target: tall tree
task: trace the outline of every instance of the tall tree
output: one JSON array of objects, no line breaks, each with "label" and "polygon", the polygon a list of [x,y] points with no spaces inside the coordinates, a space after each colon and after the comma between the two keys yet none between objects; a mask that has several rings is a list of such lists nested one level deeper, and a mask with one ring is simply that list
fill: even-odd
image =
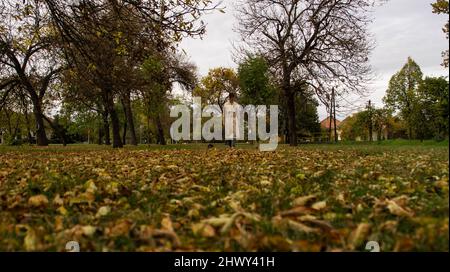
[{"label": "tall tree", "polygon": [[[449,1],[447,0],[437,0],[436,2],[432,4],[433,12],[434,13],[439,14],[443,14],[447,16],[447,22],[444,27],[442,31],[446,34],[446,38],[449,39],[449,28],[450,30],[449,23]],[[449,51],[448,49],[442,53],[442,55],[444,59],[443,66],[448,68],[449,64]]]},{"label": "tall tree", "polygon": [[94,83],[101,91],[101,95],[111,121],[113,136],[113,147],[122,147],[123,145],[120,134],[120,124],[114,105],[120,94],[126,108],[127,121],[131,125],[133,120],[128,102],[130,89],[122,85],[129,80],[128,73],[124,73],[122,67],[126,66],[133,67],[133,62],[120,56],[128,56],[134,40],[147,40],[158,51],[164,51],[170,48],[174,49],[184,36],[195,36],[202,35],[205,30],[205,25],[200,19],[201,13],[217,8],[210,0],[178,1],[162,1],[158,0],[144,1],[111,1],[107,0],[97,1],[83,1],[43,0],[51,13],[53,22],[61,34],[66,55],[72,67],[80,66],[89,68],[91,74],[94,74]]},{"label": "tall tree", "polygon": [[372,111],[370,120],[372,124],[372,129],[376,129],[375,130],[377,134],[377,140],[379,141],[383,140],[384,134],[383,136],[384,131],[390,130],[389,129],[391,125],[390,122],[391,116],[388,110],[384,109],[376,109],[372,108]]},{"label": "tall tree", "polygon": [[442,139],[448,136],[449,122],[449,83],[447,79],[443,77],[426,77],[421,83],[418,90],[422,111],[422,112],[428,116],[428,120],[429,126],[436,139]]},{"label": "tall tree", "polygon": [[198,86],[194,89],[193,94],[195,96],[201,97],[204,102],[213,105],[218,105],[222,111],[228,97],[228,93],[238,93],[240,89],[238,77],[236,73],[233,69],[229,68],[220,67],[212,69],[208,72],[208,75],[202,78]]},{"label": "tall tree", "polygon": [[404,119],[408,125],[408,130],[409,138],[413,139],[414,118],[414,114],[419,110],[418,89],[422,81],[423,74],[418,64],[413,59],[409,57],[406,63],[401,70],[394,75],[390,80],[388,90],[386,91],[386,95],[383,100],[387,107],[393,111],[398,111]]},{"label": "tall tree", "polygon": [[371,47],[371,43],[367,30],[370,19],[367,12],[373,5],[375,1],[351,0],[250,0],[240,3],[237,17],[239,21],[238,30],[241,34],[244,45],[243,51],[255,51],[256,54],[264,56],[268,61],[278,82],[287,103],[287,108],[289,124],[290,144],[297,145],[295,95],[299,88],[292,88],[297,83],[305,88],[312,87],[320,99],[324,101],[327,93],[331,93],[331,87],[337,83],[345,86],[348,92],[361,92],[361,86],[365,81],[369,72],[368,57]]},{"label": "tall tree", "polygon": [[60,132],[55,124],[45,114],[45,106],[44,102],[48,95],[49,87],[63,68],[58,55],[58,48],[54,45],[57,38],[48,13],[44,8],[40,1],[19,2],[13,1],[2,1],[0,28],[0,49],[1,81],[0,85],[7,87],[13,84],[19,84],[23,89],[32,102],[34,118],[36,123],[36,129],[37,143],[40,147],[48,145],[48,141],[45,129],[45,120],[56,132]]},{"label": "tall tree", "polygon": [[277,97],[276,88],[272,82],[270,75],[269,66],[266,60],[260,56],[253,56],[249,55],[239,64],[238,71],[238,78],[241,91],[241,104],[264,105],[278,104]]},{"label": "tall tree", "polygon": [[320,134],[321,130],[319,119],[318,110],[319,102],[314,97],[314,91],[311,89],[307,89],[297,95],[296,100],[296,109],[298,110],[299,114],[297,121],[297,130],[298,134],[305,136],[310,138],[315,135]]},{"label": "tall tree", "polygon": [[107,145],[111,145],[109,115],[108,111],[103,102],[100,89],[96,85],[92,83],[92,74],[82,70],[83,68],[80,64],[76,68],[68,69],[62,74],[61,81],[61,93],[60,93],[63,103],[63,109],[71,115],[76,115],[80,113],[93,112],[98,116],[99,121],[97,123],[98,129],[98,141],[99,145],[105,144]]},{"label": "tall tree", "polygon": [[141,88],[140,92],[146,107],[146,114],[149,119],[153,119],[156,126],[158,143],[162,145],[166,145],[165,134],[165,129],[162,121],[168,116],[169,108],[171,106],[173,85],[177,83],[183,90],[192,92],[197,82],[196,71],[196,66],[184,59],[182,55],[168,52],[159,52],[147,58],[141,68],[141,75],[146,84]]}]

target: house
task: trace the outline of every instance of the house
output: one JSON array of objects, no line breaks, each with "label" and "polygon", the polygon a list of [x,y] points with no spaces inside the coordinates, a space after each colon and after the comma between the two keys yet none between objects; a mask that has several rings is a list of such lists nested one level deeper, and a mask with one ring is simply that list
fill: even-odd
[{"label": "house", "polygon": [[[322,121],[321,122],[321,128],[326,139],[327,138],[328,140],[330,127],[331,127],[331,140],[334,140],[335,126],[334,128],[335,122],[334,118],[327,117],[327,118]],[[341,141],[341,137],[342,133],[341,126],[342,122],[337,119],[336,120],[336,125],[338,137],[338,140]]]},{"label": "house", "polygon": [[[358,114],[353,114],[340,123],[340,129],[342,132],[341,136],[345,140],[361,142],[364,141],[370,141],[369,130],[368,125],[358,121]],[[374,124],[372,132],[372,141],[379,141],[383,140],[388,139],[389,133],[388,125],[383,125],[382,129],[378,129]]]}]

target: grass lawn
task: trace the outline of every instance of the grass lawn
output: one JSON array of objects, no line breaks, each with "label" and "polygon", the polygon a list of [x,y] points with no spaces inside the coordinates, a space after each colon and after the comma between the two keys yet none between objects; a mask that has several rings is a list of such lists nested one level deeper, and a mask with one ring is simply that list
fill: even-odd
[{"label": "grass lawn", "polygon": [[206,145],[149,146],[129,147],[119,151],[93,145],[53,146],[46,148],[0,146],[0,251],[65,251],[66,242],[77,241],[83,251],[364,251],[367,241],[378,241],[382,251],[449,251],[449,215],[448,170],[449,152],[448,143],[396,141],[377,144],[306,145],[295,148],[281,145],[276,152],[260,153],[255,146],[239,145],[237,149],[231,150],[220,144],[209,150]]}]

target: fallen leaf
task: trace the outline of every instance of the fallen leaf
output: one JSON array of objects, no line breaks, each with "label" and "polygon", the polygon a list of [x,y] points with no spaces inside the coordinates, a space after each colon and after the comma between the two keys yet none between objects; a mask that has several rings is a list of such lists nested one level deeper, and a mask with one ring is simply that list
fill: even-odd
[{"label": "fallen leaf", "polygon": [[24,239],[24,247],[26,251],[35,251],[37,248],[37,238],[36,234],[33,229],[29,228],[28,229],[26,235]]},{"label": "fallen leaf", "polygon": [[310,208],[300,206],[289,210],[281,212],[280,215],[284,217],[292,216],[296,216],[300,215],[309,214],[314,212],[316,211]]},{"label": "fallen leaf", "polygon": [[314,216],[306,215],[307,216],[302,216],[298,218],[298,221],[305,223],[310,223],[308,224],[314,225],[325,231],[329,232],[333,230],[333,226],[329,223],[325,221],[316,219]]},{"label": "fallen leaf", "polygon": [[169,216],[166,216],[166,217],[162,219],[161,224],[163,230],[165,230],[173,232],[174,230],[172,222]]},{"label": "fallen leaf", "polygon": [[348,243],[350,250],[354,250],[360,246],[364,243],[366,238],[370,231],[371,225],[367,223],[360,223],[357,227],[350,235]]},{"label": "fallen leaf", "polygon": [[61,195],[57,194],[54,199],[53,202],[54,205],[60,206],[64,205],[64,201],[63,200],[60,196]]},{"label": "fallen leaf", "polygon": [[95,194],[95,193],[97,190],[97,185],[96,187],[95,182],[94,180],[90,180],[85,183],[86,192],[89,193]]},{"label": "fallen leaf", "polygon": [[318,231],[318,229],[310,227],[304,224],[288,219],[287,218],[287,223],[288,227],[295,231],[307,233],[317,233]]},{"label": "fallen leaf", "polygon": [[33,207],[40,207],[45,206],[49,203],[48,198],[44,195],[35,195],[37,196],[30,197],[28,201],[28,204]]},{"label": "fallen leaf", "polygon": [[196,223],[191,226],[191,228],[194,234],[195,235],[207,238],[214,237],[216,234],[215,230],[211,225],[203,223]]},{"label": "fallen leaf", "polygon": [[111,209],[109,206],[103,206],[99,208],[96,214],[96,216],[97,218],[106,216],[110,213]]},{"label": "fallen leaf", "polygon": [[312,209],[319,211],[324,209],[328,206],[327,205],[326,201],[320,201],[322,202],[318,202],[314,204],[310,207],[312,207]]},{"label": "fallen leaf", "polygon": [[124,235],[128,235],[129,232],[131,228],[132,224],[129,220],[119,220],[119,221],[115,223],[115,224],[112,228],[108,229],[107,234],[113,237],[121,236]]},{"label": "fallen leaf", "polygon": [[68,211],[67,210],[64,206],[62,206],[57,209],[57,210],[60,214],[64,216],[67,215]]},{"label": "fallen leaf", "polygon": [[314,195],[308,195],[310,196],[305,196],[297,198],[293,201],[292,205],[295,206],[306,206],[309,202],[314,200],[317,197]]},{"label": "fallen leaf", "polygon": [[222,217],[220,218],[212,218],[204,220],[203,221],[203,222],[211,225],[215,227],[220,227],[227,224],[231,219],[230,217]]},{"label": "fallen leaf", "polygon": [[93,236],[96,231],[96,227],[90,226],[83,226],[82,229],[82,231],[84,235],[89,237]]},{"label": "fallen leaf", "polygon": [[396,215],[402,217],[412,217],[413,215],[413,213],[409,211],[408,211],[400,206],[394,201],[390,200],[388,200],[387,203],[387,207],[390,212],[394,215]]},{"label": "fallen leaf", "polygon": [[55,223],[54,227],[56,232],[63,230],[64,228],[63,221],[64,223],[64,218],[61,216],[56,216],[55,219]]}]

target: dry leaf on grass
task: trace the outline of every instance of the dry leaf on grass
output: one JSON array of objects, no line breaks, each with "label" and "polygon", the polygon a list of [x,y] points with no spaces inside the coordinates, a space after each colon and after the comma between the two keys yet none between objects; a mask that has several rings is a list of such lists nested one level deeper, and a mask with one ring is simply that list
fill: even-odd
[{"label": "dry leaf on grass", "polygon": [[204,223],[196,223],[191,226],[192,232],[193,230],[194,235],[196,235],[207,238],[214,237],[216,234],[215,230],[211,225]]},{"label": "dry leaf on grass", "polygon": [[315,195],[308,195],[310,196],[305,196],[297,198],[292,202],[292,206],[305,206],[312,201],[313,201],[317,198],[316,197]]},{"label": "dry leaf on grass", "polygon": [[35,195],[37,196],[30,197],[28,201],[28,204],[33,207],[41,207],[45,206],[49,203],[48,198],[44,195]]},{"label": "dry leaf on grass", "polygon": [[387,207],[390,212],[395,215],[402,217],[413,217],[414,214],[410,211],[405,208],[402,207],[396,202],[392,200],[388,200],[387,203]]},{"label": "dry leaf on grass", "polygon": [[348,241],[349,249],[354,250],[360,246],[364,242],[370,231],[371,225],[367,223],[360,223],[357,227],[350,235]]}]

